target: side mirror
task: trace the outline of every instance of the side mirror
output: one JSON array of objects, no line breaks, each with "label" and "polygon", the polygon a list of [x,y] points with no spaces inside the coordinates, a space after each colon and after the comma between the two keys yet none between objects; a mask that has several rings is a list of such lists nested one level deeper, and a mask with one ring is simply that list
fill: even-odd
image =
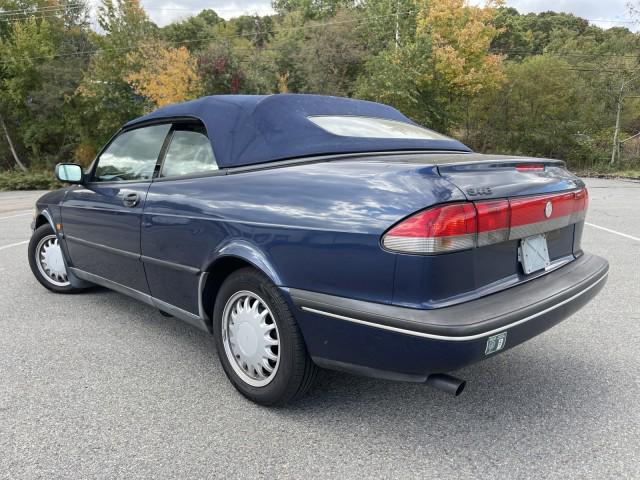
[{"label": "side mirror", "polygon": [[55,174],[57,179],[64,183],[79,184],[83,183],[83,171],[81,166],[77,164],[69,163],[61,163],[56,165],[55,170]]}]

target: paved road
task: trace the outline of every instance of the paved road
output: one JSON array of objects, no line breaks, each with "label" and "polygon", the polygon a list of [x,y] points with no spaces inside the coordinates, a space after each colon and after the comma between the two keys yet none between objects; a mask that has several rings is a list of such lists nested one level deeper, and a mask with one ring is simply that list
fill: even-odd
[{"label": "paved road", "polygon": [[[49,294],[32,277],[25,258],[25,244],[0,250],[0,278],[5,279],[0,304],[0,478],[36,478],[470,478],[640,478],[640,183],[594,180],[589,182],[591,197],[590,223],[634,237],[630,238],[588,226],[584,246],[611,261],[610,281],[598,298],[571,319],[526,344],[460,372],[470,382],[463,396],[454,398],[420,385],[385,382],[325,371],[308,397],[286,409],[269,410],[249,403],[232,389],[218,363],[211,338],[124,296],[103,290],[72,296]],[[0,219],[0,247],[29,238],[29,215]],[[0,207],[20,204],[9,194],[1,194]],[[29,212],[30,201],[11,211],[11,215]]]}]

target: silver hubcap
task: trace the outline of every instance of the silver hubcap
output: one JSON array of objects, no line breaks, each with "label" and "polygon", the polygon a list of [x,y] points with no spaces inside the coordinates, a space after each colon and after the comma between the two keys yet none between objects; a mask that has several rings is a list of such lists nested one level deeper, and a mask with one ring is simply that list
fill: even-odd
[{"label": "silver hubcap", "polygon": [[280,346],[278,329],[272,314],[265,302],[255,293],[248,291],[240,291],[231,296],[225,306],[222,319],[222,329],[223,343],[226,355],[236,374],[246,383],[255,387],[261,387],[270,383],[278,371]]},{"label": "silver hubcap", "polygon": [[36,248],[36,261],[38,269],[44,278],[49,282],[54,285],[62,287],[70,285],[68,278],[61,249],[56,236],[52,234],[41,239]]}]

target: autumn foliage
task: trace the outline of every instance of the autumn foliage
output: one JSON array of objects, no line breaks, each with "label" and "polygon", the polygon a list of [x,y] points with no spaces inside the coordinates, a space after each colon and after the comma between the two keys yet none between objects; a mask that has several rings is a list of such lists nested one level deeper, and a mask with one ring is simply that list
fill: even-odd
[{"label": "autumn foliage", "polygon": [[640,161],[640,90],[640,35],[630,26],[604,29],[568,13],[522,14],[498,0],[277,0],[272,3],[276,15],[244,15],[226,20],[210,9],[161,27],[153,23],[140,0],[101,0],[90,6],[88,0],[0,0],[0,109],[0,169],[48,168],[60,161],[74,160],[86,165],[122,124],[154,109],[204,95],[237,94],[311,93],[355,97],[390,104],[418,123],[453,136],[478,151],[561,158],[573,166],[599,166],[626,159]]},{"label": "autumn foliage", "polygon": [[147,98],[157,107],[181,102],[198,97],[201,91],[195,61],[186,47],[172,48],[163,47],[157,48],[146,47],[140,52],[132,55],[132,63],[137,61],[142,65],[139,70],[126,76],[126,81],[131,83],[137,93]]},{"label": "autumn foliage", "polygon": [[429,52],[433,67],[433,73],[427,76],[428,80],[438,79],[448,85],[450,89],[464,95],[473,96],[485,89],[493,89],[505,79],[501,55],[490,53],[490,45],[500,30],[492,23],[496,8],[502,4],[502,0],[492,0],[482,7],[468,5],[465,0],[441,0],[435,1],[421,0],[417,18],[417,35],[430,38],[431,47]]}]

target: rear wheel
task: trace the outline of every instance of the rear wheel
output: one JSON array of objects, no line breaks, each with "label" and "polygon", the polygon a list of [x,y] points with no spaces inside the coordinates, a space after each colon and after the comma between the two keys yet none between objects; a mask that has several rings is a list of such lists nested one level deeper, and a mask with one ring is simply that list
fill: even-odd
[{"label": "rear wheel", "polygon": [[230,274],[220,289],[214,306],[214,334],[218,355],[226,374],[235,387],[247,398],[262,405],[279,405],[300,397],[308,390],[316,376],[317,368],[307,353],[301,333],[284,299],[276,287],[262,273],[250,268],[245,268]]},{"label": "rear wheel", "polygon": [[50,290],[59,293],[74,293],[81,290],[72,286],[70,283],[62,251],[56,235],[48,223],[37,228],[32,235],[28,248],[29,262],[32,271],[37,280],[45,287]]}]

